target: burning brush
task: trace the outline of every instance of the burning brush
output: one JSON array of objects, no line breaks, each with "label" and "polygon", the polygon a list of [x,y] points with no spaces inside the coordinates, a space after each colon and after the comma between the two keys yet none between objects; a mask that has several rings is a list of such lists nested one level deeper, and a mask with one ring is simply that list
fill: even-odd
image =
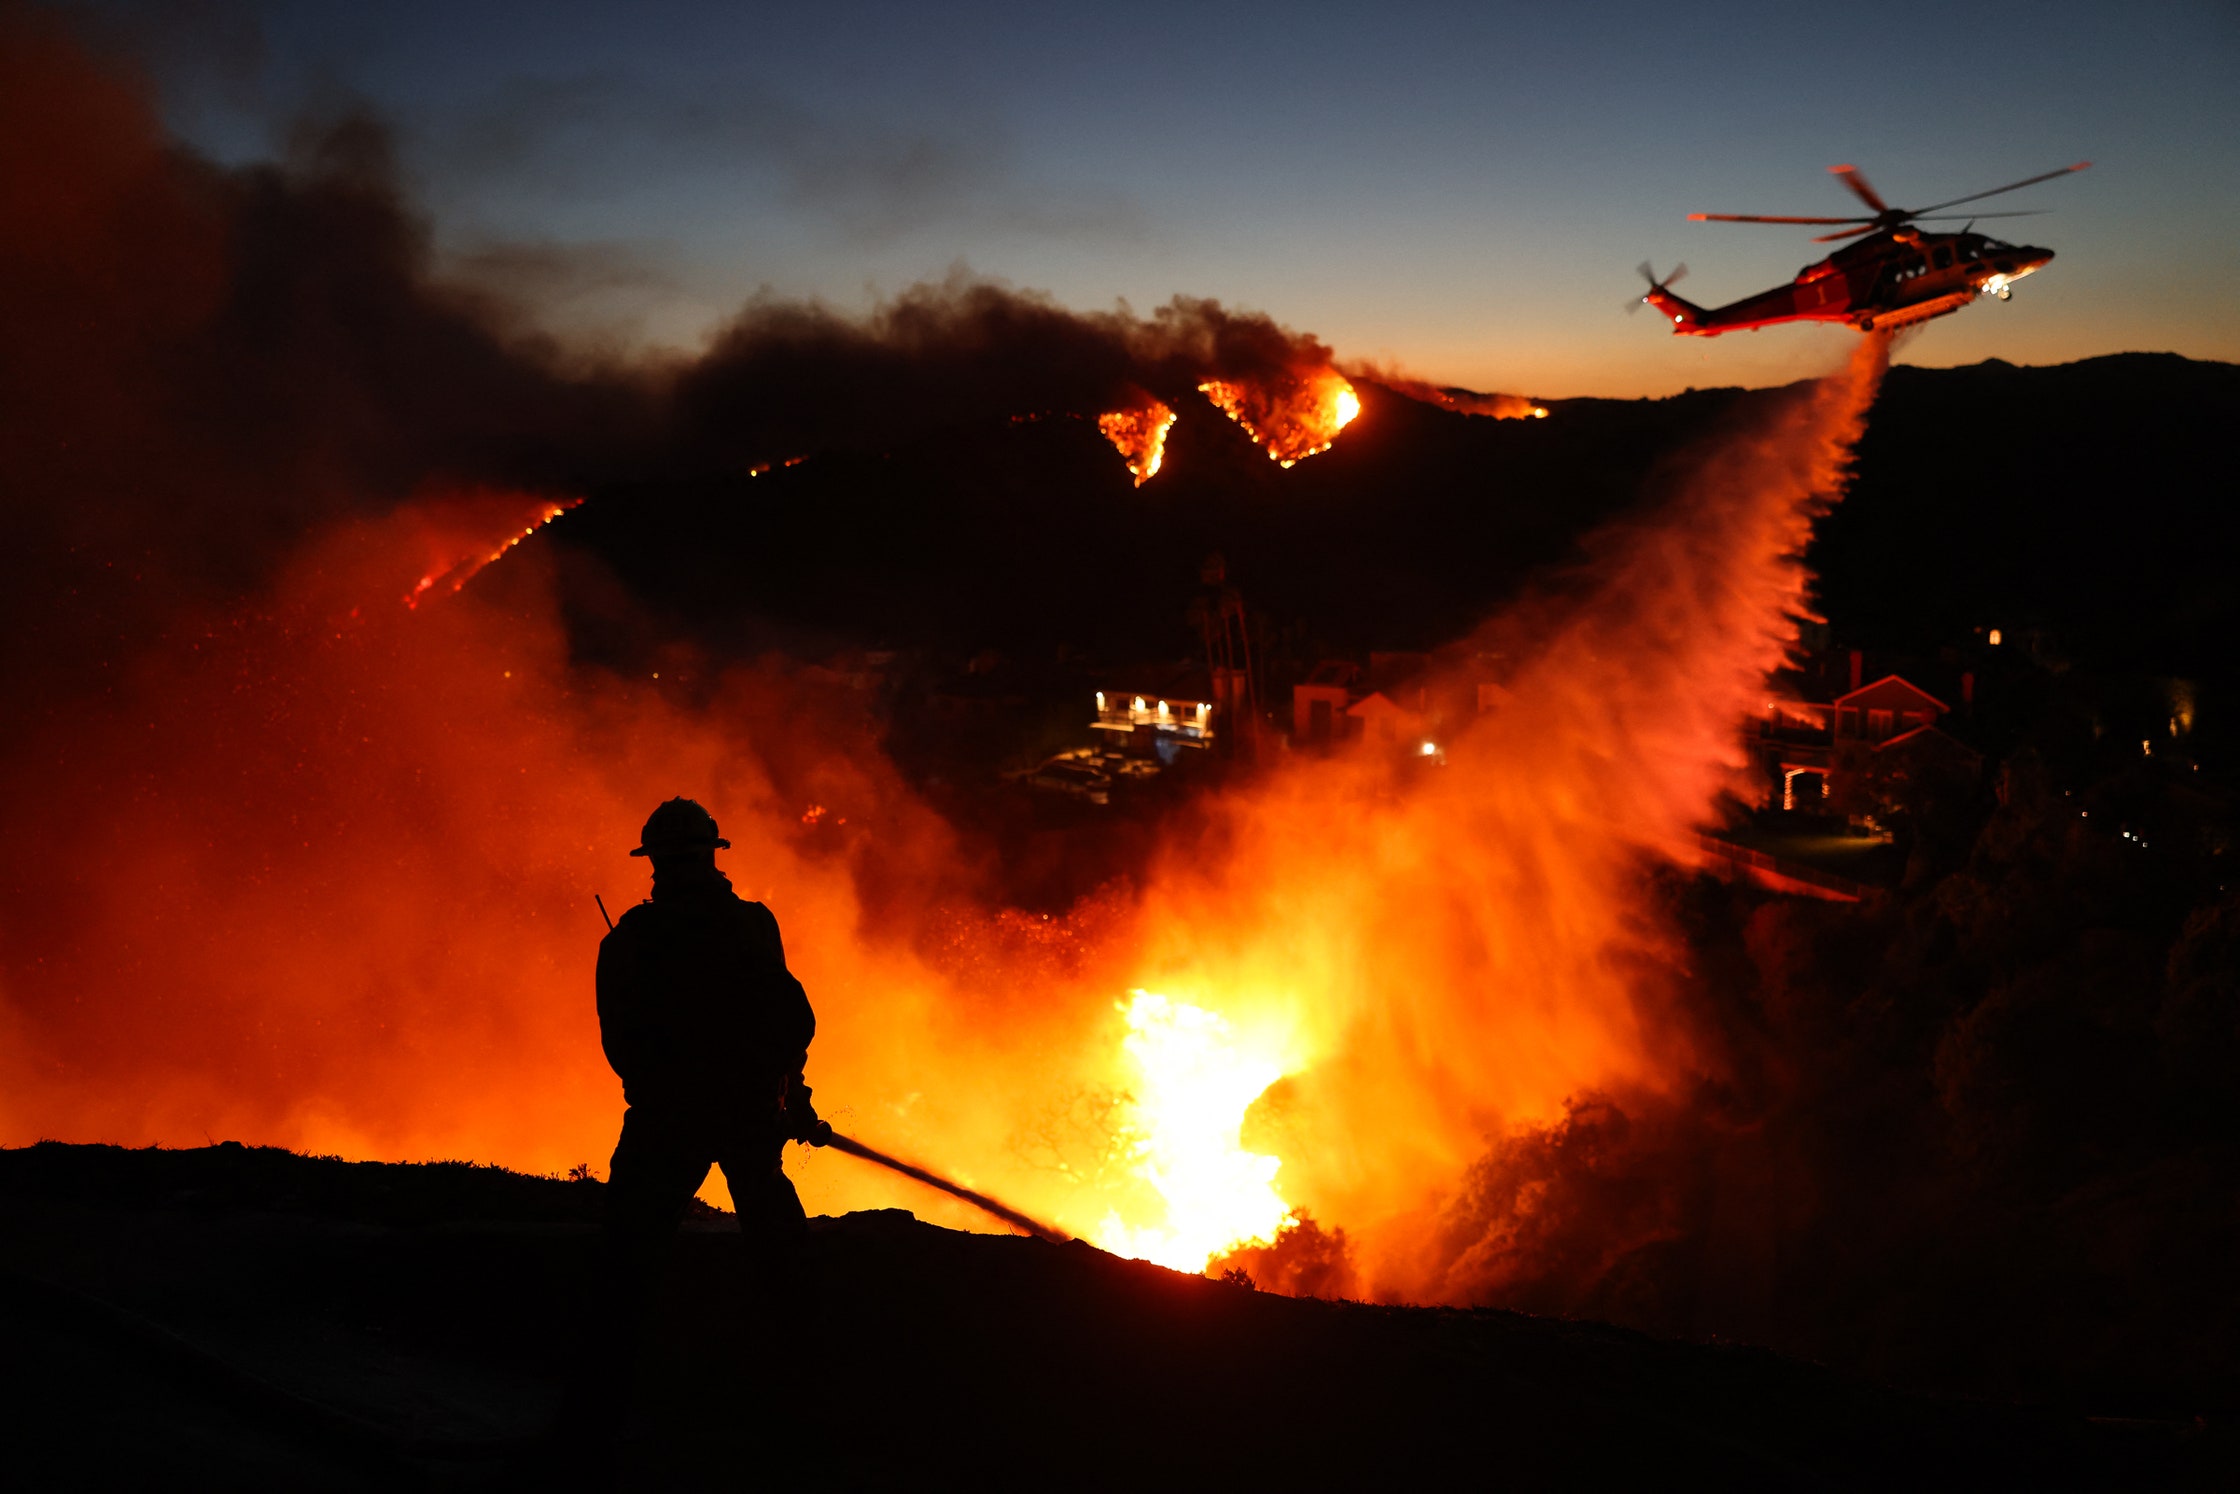
[{"label": "burning brush", "polygon": [[1360,414],[1360,401],[1352,385],[1333,370],[1324,369],[1278,385],[1265,382],[1211,379],[1199,384],[1200,392],[1246,431],[1281,466],[1287,469],[1301,460],[1328,450],[1339,432]]},{"label": "burning brush", "polygon": [[1162,464],[1166,437],[1176,418],[1175,412],[1162,401],[1150,398],[1144,406],[1099,415],[1097,422],[1099,429],[1121,455],[1138,488],[1159,471]]}]

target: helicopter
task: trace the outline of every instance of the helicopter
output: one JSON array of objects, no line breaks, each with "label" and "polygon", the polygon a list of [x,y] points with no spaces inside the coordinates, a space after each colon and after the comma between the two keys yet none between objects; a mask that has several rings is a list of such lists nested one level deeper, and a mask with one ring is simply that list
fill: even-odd
[{"label": "helicopter", "polygon": [[2008,243],[1971,231],[1978,218],[2029,216],[2043,210],[1979,214],[1956,234],[1922,230],[1912,225],[1942,215],[1942,210],[2084,170],[2092,163],[2081,162],[2006,185],[1917,209],[1891,208],[1852,164],[1828,168],[1873,212],[1871,216],[1843,218],[1692,213],[1690,221],[1703,221],[1847,226],[1814,239],[1816,243],[1858,239],[1799,271],[1793,282],[1717,308],[1702,308],[1671,293],[1669,288],[1687,272],[1684,263],[1660,280],[1647,262],[1638,267],[1650,289],[1627,309],[1649,305],[1670,319],[1674,334],[1710,336],[1786,322],[1839,322],[1865,332],[1911,325],[1953,312],[1986,294],[2009,300],[2013,285],[2055,257],[2051,249]]}]

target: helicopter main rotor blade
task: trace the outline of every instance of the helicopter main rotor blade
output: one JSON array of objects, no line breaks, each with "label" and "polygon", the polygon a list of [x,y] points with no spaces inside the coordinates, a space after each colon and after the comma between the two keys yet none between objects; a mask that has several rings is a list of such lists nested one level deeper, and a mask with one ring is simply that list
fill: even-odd
[{"label": "helicopter main rotor blade", "polygon": [[2029,178],[2004,186],[1950,200],[1911,211],[1908,216],[1916,217],[1952,206],[2003,193],[2087,169],[2092,163],[2085,161]]},{"label": "helicopter main rotor blade", "polygon": [[1829,234],[1817,236],[1811,241],[1815,243],[1827,243],[1861,236],[1875,231],[1877,226],[1871,222],[1865,225]]},{"label": "helicopter main rotor blade", "polygon": [[1887,203],[1875,192],[1855,166],[1844,164],[1827,168],[1865,203],[1879,215],[1892,211]]},{"label": "helicopter main rotor blade", "polygon": [[1872,223],[1876,220],[1854,217],[1843,218],[1690,213],[1688,217],[1690,221],[1748,222],[1757,223],[1823,225]]},{"label": "helicopter main rotor blade", "polygon": [[1945,221],[1964,218],[1973,221],[1984,219],[2047,215],[2055,210],[2019,210],[1965,215],[1958,214],[1914,215],[1916,221]]}]

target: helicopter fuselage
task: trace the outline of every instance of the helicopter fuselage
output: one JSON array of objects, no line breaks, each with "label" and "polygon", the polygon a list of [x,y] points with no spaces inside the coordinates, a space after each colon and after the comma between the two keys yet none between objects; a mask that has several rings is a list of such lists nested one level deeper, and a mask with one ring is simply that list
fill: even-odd
[{"label": "helicopter fuselage", "polygon": [[1975,232],[1932,233],[1908,226],[1878,232],[1801,269],[1792,282],[1717,308],[1701,308],[1656,285],[1642,300],[1668,318],[1675,335],[1709,335],[1798,321],[1842,322],[1864,331],[1910,325],[1955,311],[1987,293],[2005,299],[2012,284],[2053,259],[2052,249],[2012,245]]}]

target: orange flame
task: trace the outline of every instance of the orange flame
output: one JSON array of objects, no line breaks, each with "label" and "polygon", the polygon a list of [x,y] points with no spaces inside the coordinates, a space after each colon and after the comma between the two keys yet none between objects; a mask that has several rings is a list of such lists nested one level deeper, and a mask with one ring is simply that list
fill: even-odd
[{"label": "orange flame", "polygon": [[493,546],[484,537],[502,516],[520,513],[524,497],[518,493],[488,489],[471,489],[459,494],[424,498],[428,506],[420,512],[432,559],[430,566],[403,599],[405,607],[415,610],[425,595],[440,586],[449,594],[457,594],[473,577],[560,514],[581,505],[582,497],[530,500],[524,527],[506,534]]},{"label": "orange flame", "polygon": [[1494,419],[1544,419],[1550,414],[1546,407],[1525,396],[1502,393],[1482,393],[1456,387],[1440,386],[1402,374],[1364,365],[1356,369],[1357,374],[1382,384],[1394,392],[1414,400],[1468,415]]},{"label": "orange flame", "polygon": [[1329,449],[1339,432],[1359,414],[1361,401],[1350,383],[1334,371],[1325,369],[1300,376],[1282,386],[1238,380],[1207,380],[1198,386],[1208,399],[1238,424],[1283,468]]},{"label": "orange flame", "polygon": [[1137,1086],[1131,1101],[1130,1143],[1135,1173],[1159,1195],[1165,1218],[1153,1227],[1132,1227],[1116,1209],[1108,1213],[1095,1235],[1105,1249],[1183,1270],[1199,1271],[1216,1255],[1244,1242],[1272,1243],[1291,1211],[1273,1185],[1280,1160],[1245,1150],[1237,1140],[1246,1112],[1288,1066],[1272,1047],[1242,1043],[1220,1014],[1139,989],[1122,1009],[1129,1029],[1122,1046],[1136,1070]]},{"label": "orange flame", "polygon": [[1138,487],[1158,473],[1162,465],[1166,435],[1176,419],[1175,412],[1161,401],[1152,400],[1147,406],[1103,414],[1096,419],[1099,429],[1120,454]]}]

